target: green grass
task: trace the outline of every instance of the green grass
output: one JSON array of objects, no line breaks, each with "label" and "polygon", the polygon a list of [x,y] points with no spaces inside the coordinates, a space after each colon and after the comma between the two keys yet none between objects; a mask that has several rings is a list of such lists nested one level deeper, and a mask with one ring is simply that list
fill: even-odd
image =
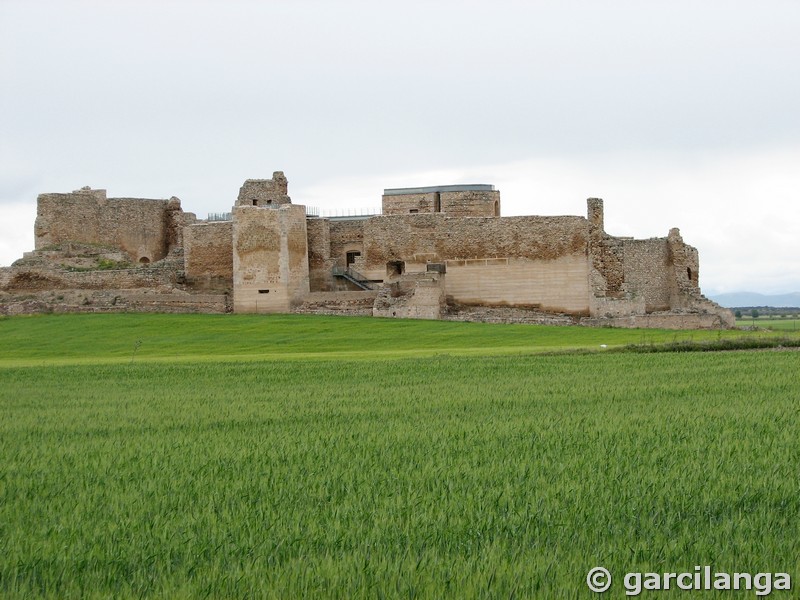
[{"label": "green grass", "polygon": [[[717,571],[780,572],[800,576],[800,442],[798,352],[611,353],[539,355],[541,349],[636,343],[644,336],[671,341],[674,333],[304,317],[179,317],[132,315],[0,319],[0,597],[425,598],[591,598],[584,582],[588,569],[602,564],[616,576],[613,597],[623,597],[622,575],[629,571],[687,571],[708,563]],[[143,340],[132,365],[131,352],[137,339]],[[681,334],[714,339],[717,333]]]},{"label": "green grass", "polygon": [[15,365],[39,364],[110,363],[130,362],[135,350],[135,360],[192,361],[335,358],[390,359],[446,353],[453,355],[492,355],[525,354],[574,349],[600,349],[601,345],[616,347],[631,344],[651,344],[740,338],[744,336],[760,338],[774,336],[771,332],[636,330],[624,329],[419,321],[351,317],[224,315],[179,315],[86,314],[82,315],[46,315],[0,319],[0,364]]},{"label": "green grass", "polygon": [[756,327],[773,330],[782,331],[800,331],[800,319],[785,318],[783,319],[778,318],[768,319],[762,317],[757,319],[747,318],[737,319],[737,327]]}]

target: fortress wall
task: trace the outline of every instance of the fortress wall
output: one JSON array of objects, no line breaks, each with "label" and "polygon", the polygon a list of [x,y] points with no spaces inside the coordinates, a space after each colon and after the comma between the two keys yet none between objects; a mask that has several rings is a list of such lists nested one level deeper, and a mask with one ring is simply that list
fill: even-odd
[{"label": "fortress wall", "polygon": [[131,312],[166,313],[222,313],[229,312],[228,297],[223,294],[216,295],[206,294],[192,294],[176,291],[166,292],[151,290],[129,289],[98,290],[57,290],[19,297],[0,299],[0,315],[14,315],[44,313],[106,313]]},{"label": "fortress wall", "polygon": [[433,213],[435,193],[419,193],[414,194],[386,195],[382,196],[382,209],[383,215],[401,215],[410,214],[412,210],[422,213]]},{"label": "fortress wall", "polygon": [[699,257],[697,249],[684,243],[678,228],[672,228],[669,233],[667,241],[671,261],[673,266],[671,282],[672,286],[671,303],[673,307],[682,308],[689,308],[701,294],[699,286]]},{"label": "fortress wall", "polygon": [[334,262],[330,257],[330,223],[329,219],[311,218],[306,221],[308,240],[309,285],[312,292],[325,292],[334,290],[332,277],[330,272]]},{"label": "fortress wall", "polygon": [[588,231],[587,222],[584,217],[570,216],[545,217],[537,216],[494,218],[469,218],[449,217],[443,214],[374,217],[364,221],[364,245],[366,269],[384,271],[388,261],[435,262],[480,258],[522,258],[532,260],[549,260],[568,255],[586,256]]},{"label": "fortress wall", "polygon": [[174,235],[171,225],[174,218],[168,209],[169,201],[161,200],[122,198],[107,199],[105,190],[80,190],[67,194],[42,194],[38,197],[37,216],[35,227],[35,249],[70,241],[108,245],[122,249],[135,261],[145,258],[147,263],[159,260],[167,255],[171,239]]},{"label": "fortress wall", "polygon": [[285,239],[285,258],[288,271],[286,281],[291,306],[297,303],[309,292],[308,242],[305,206],[292,206],[281,210],[287,214],[281,217],[281,225],[282,243]]},{"label": "fortress wall", "polygon": [[447,261],[446,294],[459,303],[504,306],[534,306],[544,311],[581,315],[589,314],[588,286],[588,265],[585,257],[572,254],[549,260],[509,259],[493,259],[466,261]]},{"label": "fortress wall", "polygon": [[309,291],[308,248],[305,210],[303,206],[285,205],[278,209],[243,206],[234,206],[233,252],[234,312],[288,312],[293,304]]},{"label": "fortress wall", "polygon": [[334,220],[330,221],[330,257],[335,260],[335,265],[345,267],[346,253],[349,251],[356,251],[361,252],[363,257],[364,247],[364,227],[367,220],[361,219],[353,220]]},{"label": "fortress wall", "polygon": [[646,312],[670,310],[671,281],[673,272],[666,238],[658,238],[646,240],[622,240],[624,279],[626,290],[631,293],[634,298],[644,298]]},{"label": "fortress wall", "polygon": [[500,216],[500,195],[499,191],[460,191],[456,192],[441,192],[441,212],[454,216],[474,216],[487,217]]},{"label": "fortress wall", "polygon": [[216,280],[220,283],[227,282],[228,287],[232,285],[233,275],[233,256],[232,252],[233,224],[230,220],[217,222],[199,223],[184,228],[184,268],[187,280]]},{"label": "fortress wall", "polygon": [[558,312],[583,313],[588,310],[588,264],[587,260],[588,224],[585,218],[571,216],[553,217],[461,218],[439,214],[373,217],[364,222],[365,275],[373,279],[383,279],[386,275],[388,262],[403,261],[407,272],[425,272],[427,262],[447,262],[446,293],[459,302],[519,305],[539,305]]},{"label": "fortress wall", "polygon": [[326,219],[315,218],[307,219],[306,225],[308,237],[308,256],[309,268],[313,270],[321,269],[325,269],[330,259],[331,238],[330,227],[330,222]]},{"label": "fortress wall", "polygon": [[142,268],[115,270],[71,271],[42,267],[33,267],[23,269],[13,268],[5,288],[9,291],[35,291],[59,289],[119,289],[152,288],[175,285],[176,279],[176,271],[168,268]]},{"label": "fortress wall", "polygon": [[643,315],[634,315],[610,318],[591,318],[582,320],[581,325],[596,327],[634,328],[651,328],[680,330],[681,329],[711,329],[730,328],[734,325],[726,321],[724,316],[716,313],[654,313]]}]

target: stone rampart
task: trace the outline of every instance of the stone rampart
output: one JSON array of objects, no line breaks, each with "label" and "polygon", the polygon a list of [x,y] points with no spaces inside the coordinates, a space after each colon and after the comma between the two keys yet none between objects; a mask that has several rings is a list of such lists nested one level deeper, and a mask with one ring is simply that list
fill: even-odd
[{"label": "stone rampart", "polygon": [[537,260],[550,260],[569,255],[586,256],[587,231],[586,218],[573,216],[555,217],[455,218],[440,214],[370,218],[364,221],[364,245],[367,269],[384,271],[387,261],[405,261],[413,263],[440,262],[448,260],[481,259],[498,257]]},{"label": "stone rampart", "polygon": [[12,267],[10,276],[3,288],[8,291],[36,291],[56,289],[114,289],[155,288],[161,286],[171,286],[177,283],[178,273],[176,269],[166,268],[140,268],[113,270],[70,271],[54,268],[41,267],[19,268]]},{"label": "stone rampart", "polygon": [[218,221],[191,225],[184,229],[184,269],[186,277],[188,283],[209,289],[216,288],[231,288],[233,283],[233,254],[232,250],[233,230],[233,223],[229,221]]},{"label": "stone rampart", "polygon": [[671,306],[670,301],[671,296],[673,272],[667,240],[662,238],[639,240],[626,239],[622,241],[623,263],[623,274],[625,285],[625,289],[630,291],[634,300],[643,300],[644,304],[642,312],[649,312],[669,310]]},{"label": "stone rampart", "polygon": [[286,204],[278,208],[265,208],[244,205],[234,207],[233,254],[234,308],[236,312],[289,312],[292,306],[300,303],[305,295],[309,293],[308,251],[305,207]]},{"label": "stone rampart", "polygon": [[364,237],[364,225],[368,220],[355,219],[353,220],[334,220],[330,221],[330,257],[334,259],[336,266],[345,267],[347,252],[357,252],[363,255]]},{"label": "stone rampart", "polygon": [[311,292],[305,296],[302,303],[292,308],[291,312],[298,314],[339,315],[358,316],[372,316],[374,301],[379,292],[375,291],[352,291],[350,292]]},{"label": "stone rampart", "polygon": [[587,221],[581,217],[519,217],[489,218],[449,217],[443,214],[429,214],[370,218],[364,222],[364,274],[371,279],[381,280],[387,277],[387,265],[402,263],[404,272],[425,272],[428,262],[447,263],[446,293],[459,302],[477,304],[537,305],[582,314],[588,312],[588,282],[586,253],[588,232]]},{"label": "stone rampart", "polygon": [[[460,185],[384,190],[384,215],[365,218],[307,218],[304,206],[291,204],[286,176],[278,170],[271,179],[249,179],[242,184],[230,222],[197,222],[193,214],[182,212],[179,200],[107,199],[105,190],[82,189],[68,194],[40,194],[35,228],[37,249],[0,274],[0,293],[17,297],[27,294],[38,297],[50,290],[93,290],[87,304],[58,300],[66,307],[101,306],[100,291],[159,290],[161,307],[203,306],[202,294],[192,301],[179,296],[187,291],[232,291],[237,312],[327,311],[363,315],[370,297],[359,291],[351,298],[346,290],[384,286],[374,299],[373,315],[419,318],[456,318],[455,306],[487,318],[577,320],[615,326],[734,326],[733,316],[700,294],[698,250],[684,243],[677,228],[666,237],[640,240],[610,236],[604,230],[603,200],[591,197],[587,202],[587,217],[569,216],[500,217],[499,193],[490,185]],[[116,304],[150,310],[150,301],[128,294]],[[311,292],[336,293],[337,298],[311,296]],[[177,294],[174,301],[166,299],[166,292]]]},{"label": "stone rampart", "polygon": [[726,322],[724,317],[716,313],[670,313],[656,313],[609,318],[587,318],[580,321],[580,325],[600,327],[631,328],[685,329],[716,329],[733,327]]},{"label": "stone rampart", "polygon": [[131,290],[120,289],[114,290],[81,290],[69,289],[6,297],[0,296],[0,315],[15,315],[45,313],[102,313],[125,312],[174,313],[227,313],[232,309],[227,295],[191,294],[175,290],[164,291],[135,289]]},{"label": "stone rampart", "polygon": [[566,255],[549,260],[536,260],[513,258],[456,260],[446,260],[447,270],[446,293],[456,301],[464,304],[494,306],[532,306],[544,311],[580,315],[589,314],[586,257],[579,255]]},{"label": "stone rampart", "polygon": [[72,241],[113,246],[124,250],[134,262],[149,263],[164,258],[171,249],[180,245],[180,233],[185,220],[178,199],[165,200],[122,198],[106,198],[106,190],[93,190],[86,188],[67,194],[42,194],[38,197],[35,230],[35,249]]}]

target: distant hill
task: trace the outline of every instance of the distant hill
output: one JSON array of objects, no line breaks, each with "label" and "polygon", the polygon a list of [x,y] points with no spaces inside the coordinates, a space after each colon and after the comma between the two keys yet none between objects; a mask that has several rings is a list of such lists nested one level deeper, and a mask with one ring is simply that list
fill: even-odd
[{"label": "distant hill", "polygon": [[800,292],[795,292],[786,294],[768,295],[752,292],[733,292],[708,296],[722,306],[727,308],[744,307],[759,307],[763,306],[780,307],[800,307]]}]

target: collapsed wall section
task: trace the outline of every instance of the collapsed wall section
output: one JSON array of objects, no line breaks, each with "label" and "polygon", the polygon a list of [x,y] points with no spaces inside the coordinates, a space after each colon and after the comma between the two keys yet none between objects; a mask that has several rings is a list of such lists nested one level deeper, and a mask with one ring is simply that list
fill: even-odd
[{"label": "collapsed wall section", "polygon": [[174,198],[167,200],[128,198],[106,198],[106,191],[85,188],[69,193],[40,194],[37,201],[37,216],[35,224],[35,249],[69,242],[90,243],[116,247],[127,253],[133,261],[144,264],[163,259],[172,249],[181,246],[183,226],[192,220],[180,207],[180,200]]},{"label": "collapsed wall section", "polygon": [[282,171],[275,171],[271,179],[250,179],[246,180],[240,189],[236,203],[239,206],[251,206],[274,207],[291,204],[291,200],[288,194],[288,181]]},{"label": "collapsed wall section", "polygon": [[603,204],[601,199],[591,198],[587,201],[589,227],[590,324],[601,324],[602,320],[610,326],[683,328],[690,327],[734,327],[735,322],[732,312],[705,298],[699,288],[699,259],[697,249],[684,243],[678,228],[671,229],[667,237],[642,240],[614,237],[605,233],[603,222]]}]

